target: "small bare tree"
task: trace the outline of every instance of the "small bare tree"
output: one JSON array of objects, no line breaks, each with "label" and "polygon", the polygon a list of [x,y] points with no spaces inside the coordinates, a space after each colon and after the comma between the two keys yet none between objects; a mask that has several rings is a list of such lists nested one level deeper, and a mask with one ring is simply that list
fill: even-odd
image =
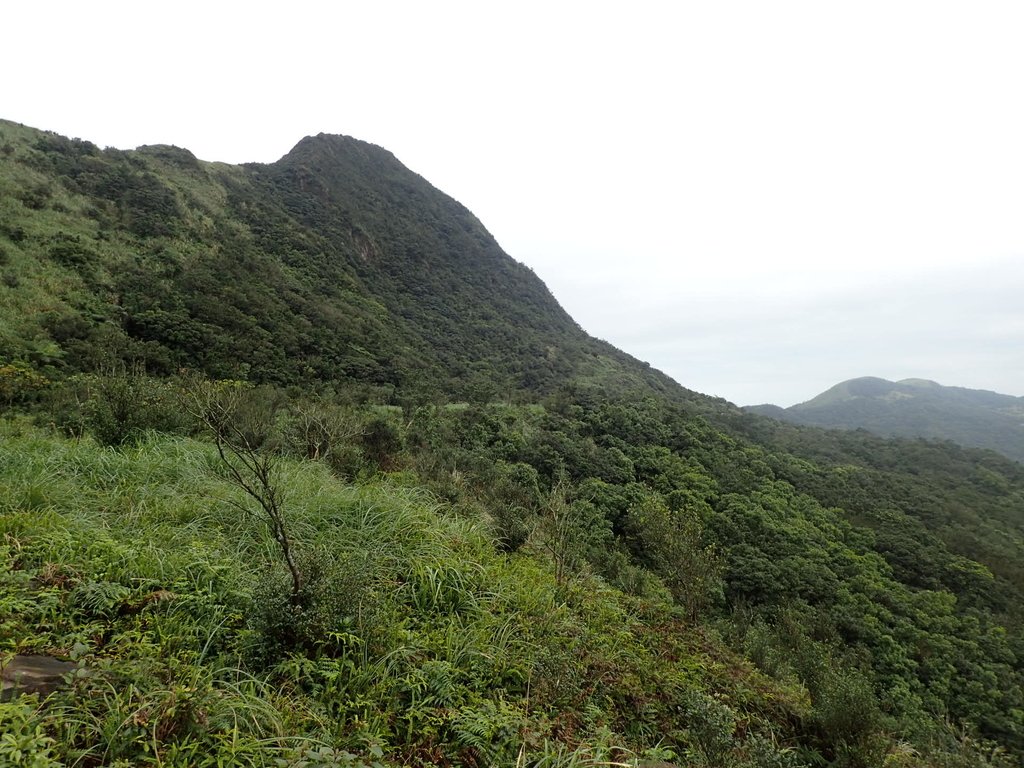
[{"label": "small bare tree", "polygon": [[[275,409],[271,404],[256,403],[251,389],[238,382],[221,382],[193,381],[186,388],[186,406],[191,414],[214,440],[219,456],[231,480],[262,510],[273,537],[277,543],[291,577],[291,602],[299,604],[303,581],[302,574],[296,563],[283,509],[283,500],[278,479],[278,457],[272,452],[271,437],[274,429]],[[230,502],[248,515],[249,511],[244,505]]]}]

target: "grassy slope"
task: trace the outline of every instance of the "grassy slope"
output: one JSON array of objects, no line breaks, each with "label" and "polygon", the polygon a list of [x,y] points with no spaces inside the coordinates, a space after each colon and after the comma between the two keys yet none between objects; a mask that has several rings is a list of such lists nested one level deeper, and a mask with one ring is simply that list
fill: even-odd
[{"label": "grassy slope", "polygon": [[356,765],[376,759],[386,764],[581,764],[634,754],[688,754],[697,762],[740,764],[748,756],[776,754],[785,763],[786,726],[806,708],[805,693],[768,681],[703,633],[678,621],[666,607],[633,601],[585,576],[561,587],[533,557],[498,555],[475,523],[454,517],[419,490],[390,484],[344,485],[315,463],[284,463],[280,477],[299,550],[325,613],[305,613],[298,627],[315,653],[278,657],[272,652],[280,622],[293,622],[279,598],[280,566],[261,519],[240,513],[238,490],[221,478],[211,446],[179,438],[156,438],[123,452],[49,436],[19,422],[3,425],[0,477],[3,547],[2,651],[69,655],[84,666],[69,691],[59,694],[41,717],[57,739],[51,752],[69,764],[238,765]]}]

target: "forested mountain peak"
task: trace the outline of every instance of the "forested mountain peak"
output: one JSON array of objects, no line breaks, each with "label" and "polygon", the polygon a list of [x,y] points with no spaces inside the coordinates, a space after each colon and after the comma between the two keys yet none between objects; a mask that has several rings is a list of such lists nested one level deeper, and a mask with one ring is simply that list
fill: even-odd
[{"label": "forested mountain peak", "polygon": [[[0,189],[10,282],[19,281],[0,314],[9,321],[0,342],[0,355],[70,370],[90,370],[100,363],[140,361],[151,371],[165,373],[185,367],[217,375],[283,383],[329,381],[390,396],[473,396],[546,392],[574,378],[652,379],[647,367],[584,334],[530,269],[510,258],[470,211],[400,163],[388,150],[348,137],[323,134],[305,138],[276,163],[237,166],[200,162],[187,150],[161,144],[132,151],[102,150],[90,143],[7,123],[3,125]],[[45,313],[28,311],[29,305],[48,307]]]},{"label": "forested mountain peak", "polygon": [[910,386],[914,386],[926,388],[934,388],[941,387],[942,385],[932,380],[917,378],[909,378],[898,381],[897,383]]},{"label": "forested mountain peak", "polygon": [[882,435],[947,439],[969,446],[994,449],[1015,460],[1024,460],[1024,399],[990,391],[943,385],[930,380],[914,378],[894,382],[875,377],[862,377],[839,383],[810,400],[785,409],[770,405],[753,406],[747,410],[771,417],[803,424],[827,427],[870,430]]},{"label": "forested mountain peak", "polygon": [[395,156],[392,152],[381,146],[343,134],[320,133],[302,138],[292,149],[278,160],[274,165],[295,166],[306,164],[311,165],[312,170],[330,173],[334,170],[373,167],[382,171],[387,170],[404,175],[411,173]]}]

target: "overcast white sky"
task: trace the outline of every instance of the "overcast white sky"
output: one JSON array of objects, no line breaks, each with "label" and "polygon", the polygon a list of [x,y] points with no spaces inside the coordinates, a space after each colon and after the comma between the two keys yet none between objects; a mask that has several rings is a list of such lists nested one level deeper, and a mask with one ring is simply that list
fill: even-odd
[{"label": "overcast white sky", "polygon": [[1024,2],[762,2],[302,2],[50,2],[5,6],[0,61],[0,117],[122,148],[148,143],[177,143],[207,160],[273,162],[309,133],[343,133],[377,143],[475,212],[511,256],[531,266],[584,328],[660,368],[685,386],[740,403],[794,404],[853,376],[915,377],[1024,396]]}]

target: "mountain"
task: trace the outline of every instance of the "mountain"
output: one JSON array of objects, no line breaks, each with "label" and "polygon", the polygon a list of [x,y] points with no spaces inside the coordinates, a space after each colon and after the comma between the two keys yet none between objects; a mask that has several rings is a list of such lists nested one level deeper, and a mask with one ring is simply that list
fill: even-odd
[{"label": "mountain", "polygon": [[1015,397],[988,391],[946,386],[924,379],[907,379],[895,382],[873,377],[863,377],[840,383],[810,400],[784,409],[773,405],[750,406],[747,411],[800,424],[843,429],[864,429],[881,435],[949,440],[968,446],[995,450],[1012,459],[1024,462],[1024,397]]},{"label": "mountain", "polygon": [[308,136],[276,164],[234,167],[198,161],[189,151],[170,146],[151,146],[125,152],[1,122],[0,267],[3,271],[0,358],[23,360],[48,371],[83,371],[132,363],[160,375],[187,368],[212,376],[286,385],[328,382],[386,398],[475,398],[549,392],[568,381],[598,377],[665,391],[670,381],[617,350],[584,334],[530,269],[508,257],[471,212],[402,165],[385,149],[344,136]]},{"label": "mountain", "polygon": [[81,667],[52,698],[0,701],[0,718],[13,736],[0,744],[0,764],[149,765],[418,766],[678,764],[705,766],[1020,766],[1024,745],[1024,466],[988,450],[784,423],[693,392],[577,327],[534,273],[505,254],[472,214],[377,146],[342,136],[309,136],[276,163],[235,166],[200,161],[185,149],[163,145],[120,151],[10,123],[0,125],[0,405],[0,667],[52,656]]}]

